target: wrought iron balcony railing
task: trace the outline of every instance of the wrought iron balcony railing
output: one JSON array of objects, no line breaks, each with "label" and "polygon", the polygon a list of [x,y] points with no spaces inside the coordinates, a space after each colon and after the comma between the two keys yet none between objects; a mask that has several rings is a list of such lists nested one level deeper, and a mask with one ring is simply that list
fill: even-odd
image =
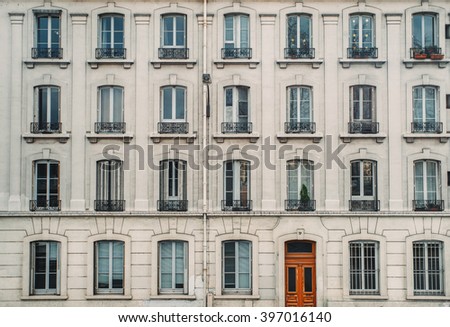
[{"label": "wrought iron balcony railing", "polygon": [[413,200],[413,210],[416,211],[443,211],[444,209],[444,201],[442,200]]},{"label": "wrought iron balcony railing", "polygon": [[239,59],[237,58],[251,59],[252,57],[252,48],[222,48],[222,58],[225,59]]},{"label": "wrought iron balcony railing", "polygon": [[223,122],[222,125],[222,133],[252,133],[252,123],[244,122]]},{"label": "wrought iron balcony railing", "polygon": [[158,51],[158,55],[159,59],[188,59],[189,57],[189,49],[187,48],[159,48]]},{"label": "wrought iron balcony railing", "polygon": [[188,201],[186,200],[159,200],[158,199],[157,204],[158,211],[187,211],[188,209]]},{"label": "wrought iron balcony railing", "polygon": [[316,124],[313,122],[286,122],[285,125],[285,133],[311,133],[311,134],[316,132]]},{"label": "wrought iron balcony railing", "polygon": [[126,57],[126,49],[124,48],[96,48],[95,53],[96,60],[97,59],[125,59]]},{"label": "wrought iron balcony railing", "polygon": [[50,200],[30,200],[30,211],[60,211],[61,209],[61,200],[52,199]]},{"label": "wrought iron balcony railing", "polygon": [[63,57],[63,49],[61,48],[32,48],[31,53],[31,57],[34,59],[46,58],[51,59],[62,59]]},{"label": "wrought iron balcony railing", "polygon": [[316,207],[316,201],[314,200],[296,200],[288,199],[290,200],[285,200],[285,210],[288,211],[315,211]]},{"label": "wrought iron balcony railing", "polygon": [[374,59],[378,58],[378,48],[372,47],[374,48],[361,48],[353,47],[347,49],[347,57],[353,59]]},{"label": "wrought iron balcony railing", "polygon": [[349,207],[350,211],[379,211],[380,209],[380,201],[378,200],[350,200],[349,203]]},{"label": "wrought iron balcony railing", "polygon": [[158,128],[158,133],[163,134],[187,134],[189,130],[189,123],[185,122],[159,122],[157,126]]},{"label": "wrought iron balcony railing", "polygon": [[411,128],[412,133],[435,133],[439,134],[443,132],[443,123],[441,122],[412,122],[411,127]]},{"label": "wrought iron balcony railing", "polygon": [[315,48],[303,47],[301,48],[285,48],[284,51],[284,55],[285,59],[311,59],[315,58]]},{"label": "wrought iron balcony railing", "polygon": [[95,125],[95,133],[125,133],[126,129],[126,123],[124,122],[96,122]]},{"label": "wrought iron balcony railing", "polygon": [[62,125],[62,124],[58,122],[54,123],[44,122],[34,122],[30,124],[30,133],[36,134],[45,133],[61,133]]},{"label": "wrought iron balcony railing", "polygon": [[94,207],[95,211],[124,211],[125,209],[125,200],[95,200],[94,203]]},{"label": "wrought iron balcony railing", "polygon": [[414,59],[432,59],[436,60],[443,59],[444,55],[442,53],[442,48],[435,46],[430,46],[426,47],[420,47],[410,48],[410,57]]},{"label": "wrought iron balcony railing", "polygon": [[379,123],[377,122],[361,121],[353,121],[355,122],[350,122],[348,123],[349,133],[352,134],[375,134],[379,133]]},{"label": "wrought iron balcony railing", "polygon": [[222,200],[222,211],[251,211],[252,209],[252,201],[250,200],[244,200],[246,201],[240,200]]}]

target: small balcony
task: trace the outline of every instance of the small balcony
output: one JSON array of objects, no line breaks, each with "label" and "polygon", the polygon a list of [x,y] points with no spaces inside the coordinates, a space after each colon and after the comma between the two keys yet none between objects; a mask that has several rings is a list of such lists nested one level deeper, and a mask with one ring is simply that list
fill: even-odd
[{"label": "small balcony", "polygon": [[95,125],[95,133],[120,133],[124,134],[126,130],[126,123],[124,122],[96,122]]},{"label": "small balcony", "polygon": [[189,49],[187,48],[159,48],[158,51],[158,55],[159,59],[188,59],[189,57]]},{"label": "small balcony", "polygon": [[350,200],[349,203],[349,207],[350,211],[379,211],[380,209],[380,201],[378,200]]},{"label": "small balcony", "polygon": [[158,133],[163,134],[188,134],[189,128],[189,123],[185,122],[159,122],[157,126],[158,130]]},{"label": "small balcony", "polygon": [[442,53],[442,49],[440,47],[434,46],[428,46],[430,47],[419,48],[421,47],[411,48],[410,51],[410,57],[413,59],[423,60],[424,59],[441,60],[445,57]]},{"label": "small balcony", "polygon": [[285,125],[285,133],[299,133],[297,134],[304,133],[310,133],[312,134],[316,132],[316,124],[313,122],[286,122]]},{"label": "small balcony", "polygon": [[124,211],[125,209],[125,200],[95,200],[94,203],[94,210],[97,211]]},{"label": "small balcony", "polygon": [[124,48],[96,48],[95,53],[95,58],[98,59],[125,59],[126,57],[126,49]]},{"label": "small balcony", "polygon": [[238,58],[245,59],[251,59],[252,57],[252,48],[222,48],[222,58],[225,59],[240,59]]},{"label": "small balcony", "polygon": [[288,199],[290,200],[285,200],[285,210],[288,211],[315,211],[316,209],[316,201],[314,200],[296,200]]},{"label": "small balcony", "polygon": [[349,133],[352,134],[378,134],[379,132],[379,123],[377,122],[363,121],[353,121],[355,122],[350,122],[348,123]]},{"label": "small balcony", "polygon": [[412,122],[411,125],[411,132],[414,133],[430,133],[441,134],[443,131],[443,123],[441,122]]},{"label": "small balcony", "polygon": [[63,49],[61,48],[42,48],[38,47],[40,48],[32,48],[31,53],[32,60],[33,59],[62,59],[63,57]]},{"label": "small balcony", "polygon": [[377,59],[378,57],[378,48],[372,47],[374,48],[363,48],[353,47],[351,48],[347,48],[347,57],[353,59]]},{"label": "small balcony", "polygon": [[413,200],[413,210],[416,211],[443,211],[444,209],[444,201],[442,200]]},{"label": "small balcony", "polygon": [[244,122],[223,122],[221,126],[221,129],[222,133],[248,133],[252,133],[252,123]]},{"label": "small balcony", "polygon": [[158,200],[157,203],[157,207],[158,211],[187,211],[188,209],[188,201],[186,200]]},{"label": "small balcony", "polygon": [[30,200],[30,211],[60,211],[61,209],[61,201],[59,200],[54,199],[52,200]]},{"label": "small balcony", "polygon": [[285,48],[284,51],[284,58],[287,59],[311,59],[315,58],[315,48],[303,47],[301,48]]},{"label": "small balcony", "polygon": [[222,200],[222,211],[251,211],[252,209],[252,201],[250,200]]},{"label": "small balcony", "polygon": [[30,124],[30,133],[35,134],[46,134],[61,133],[62,127],[61,123],[57,122],[56,123],[42,122],[34,122]]}]

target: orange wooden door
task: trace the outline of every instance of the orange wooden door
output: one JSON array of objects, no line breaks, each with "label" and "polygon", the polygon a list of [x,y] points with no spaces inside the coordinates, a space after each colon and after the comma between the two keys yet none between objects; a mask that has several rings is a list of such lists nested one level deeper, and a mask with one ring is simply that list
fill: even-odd
[{"label": "orange wooden door", "polygon": [[285,252],[285,305],[297,307],[307,306],[312,307],[316,306],[316,275],[315,252],[315,243],[310,241],[292,241],[286,243]]}]

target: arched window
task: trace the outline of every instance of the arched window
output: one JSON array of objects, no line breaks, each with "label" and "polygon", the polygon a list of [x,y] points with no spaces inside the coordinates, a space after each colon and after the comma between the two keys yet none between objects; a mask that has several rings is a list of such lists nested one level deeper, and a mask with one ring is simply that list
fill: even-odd
[{"label": "arched window", "polygon": [[39,160],[34,162],[33,171],[34,178],[33,191],[33,200],[30,201],[30,211],[57,211],[61,210],[60,193],[60,165],[58,161],[52,160]]},{"label": "arched window", "polygon": [[119,14],[105,14],[100,16],[99,17],[99,24],[98,47],[95,54],[97,59],[126,59],[126,50],[124,47],[124,16]]},{"label": "arched window", "polygon": [[287,122],[285,125],[285,133],[315,133],[315,124],[313,121],[313,109],[312,88],[308,86],[291,86],[287,88]]},{"label": "arched window", "polygon": [[292,160],[287,162],[287,197],[285,209],[291,211],[311,211],[315,210],[315,204],[313,186],[314,185],[313,178],[313,162],[306,160]]},{"label": "arched window", "polygon": [[103,86],[98,88],[98,121],[95,125],[95,133],[125,133],[124,108],[123,96],[124,92],[123,87],[117,86]]},{"label": "arched window", "polygon": [[188,208],[187,196],[186,173],[186,162],[181,160],[166,160],[161,162],[160,179],[160,199],[158,202],[158,211],[186,211]]},{"label": "arched window", "polygon": [[250,164],[248,161],[240,160],[231,160],[225,162],[224,169],[224,199],[222,202],[222,210],[243,211],[249,211],[252,207],[252,203],[250,199]]},{"label": "arched window", "polygon": [[124,211],[125,205],[125,201],[123,198],[124,192],[123,187],[123,162],[118,160],[102,160],[97,162],[97,184],[95,206],[95,211]]},{"label": "arched window", "polygon": [[356,160],[351,162],[351,191],[350,210],[360,211],[358,210],[369,211],[379,211],[379,202],[377,199],[377,165],[375,161],[367,160]]}]

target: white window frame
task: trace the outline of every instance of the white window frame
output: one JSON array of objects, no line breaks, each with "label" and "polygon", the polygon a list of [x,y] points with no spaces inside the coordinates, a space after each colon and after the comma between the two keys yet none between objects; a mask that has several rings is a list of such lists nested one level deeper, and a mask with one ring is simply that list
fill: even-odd
[{"label": "white window frame", "polygon": [[[159,279],[158,288],[160,294],[172,293],[181,294],[188,294],[188,268],[189,264],[188,255],[188,242],[181,240],[163,240],[158,242],[158,275]],[[171,249],[171,272],[170,270],[171,278],[171,288],[162,288],[162,273],[163,275],[162,266],[162,252],[161,247],[162,243],[170,243]],[[176,288],[176,258],[176,247],[181,244],[183,247],[183,255],[182,259],[183,265],[183,288]]]},{"label": "white window frame", "polygon": [[[305,48],[313,48],[312,22],[312,18],[310,14],[299,14],[288,14],[286,18],[286,48],[292,49]],[[303,17],[309,20],[309,30],[307,40],[304,38],[302,38],[301,21]],[[291,18],[296,18],[295,39],[290,39],[289,30],[289,22]],[[303,39],[303,44],[301,44]]]},{"label": "white window frame", "polygon": [[[35,28],[34,43],[36,48],[41,49],[47,48],[52,49],[56,49],[61,48],[61,25],[62,21],[60,12],[55,13],[34,12],[35,22]],[[39,42],[39,19],[45,17],[48,19],[48,23],[50,23],[50,28],[47,24],[47,44]],[[55,30],[52,27],[52,18],[57,18],[59,22],[57,32],[57,42],[54,42],[54,39],[51,33]],[[45,47],[41,47],[40,44],[45,45]],[[56,47],[52,47],[55,43]]]},{"label": "white window frame", "polygon": [[[98,47],[108,49],[125,49],[125,19],[124,15],[115,13],[107,13],[105,14],[100,14],[98,18]],[[102,23],[103,19],[110,19],[111,29],[109,32],[111,36],[109,43],[105,42],[103,36],[104,31],[103,30],[103,25]],[[123,22],[123,30],[117,30],[114,24],[114,18],[121,18]],[[122,32],[122,38],[121,42],[117,42],[116,43],[115,34],[118,32]],[[117,47],[116,44],[117,43]]]},{"label": "white window frame", "polygon": [[[441,241],[420,240],[412,242],[413,264],[413,283],[414,295],[428,295],[433,296],[440,295],[444,295],[444,266],[443,262],[444,258],[443,253],[443,242]],[[416,289],[416,282],[419,283],[419,275],[423,276],[424,289]],[[440,287],[437,289],[431,289],[434,287],[430,283],[434,274]],[[423,246],[423,256],[417,256],[416,249],[418,245]],[[423,260],[423,270],[416,269],[416,264],[419,260]],[[434,246],[435,254],[431,259],[429,255],[429,250],[431,246]],[[430,260],[434,260],[433,264],[437,264],[437,269],[433,270],[430,266]]]},{"label": "white window frame", "polygon": [[[165,160],[161,162],[160,185],[160,200],[186,200],[187,196],[187,177],[186,162],[182,160],[176,160],[172,159],[170,160]],[[170,190],[172,190],[172,194],[170,194]]]},{"label": "white window frame", "polygon": [[[363,49],[375,48],[375,42],[376,38],[375,33],[376,29],[375,28],[375,19],[374,15],[370,14],[350,14],[349,17],[349,49],[354,47],[358,48]],[[371,39],[368,43],[369,46],[365,46],[363,38],[364,35],[363,22],[364,19],[371,19],[371,30],[370,28],[372,34]],[[358,40],[355,42],[353,39],[352,30],[353,32],[352,25],[352,18],[358,18],[358,32],[356,36]]]},{"label": "white window frame", "polygon": [[[95,294],[124,294],[125,278],[125,242],[121,241],[111,240],[99,240],[94,243],[95,266],[95,270],[94,277],[95,282],[94,286],[95,290],[94,289]],[[98,247],[100,243],[107,243],[109,247],[108,260],[108,288],[99,288],[98,284],[99,280],[98,276],[99,274],[99,252]],[[113,245],[116,243],[121,244],[123,248],[122,247],[122,252],[123,256],[121,257],[122,263],[122,272],[121,270],[122,278],[122,288],[113,288],[113,270],[114,260]]]},{"label": "white window frame", "polygon": [[[227,240],[222,242],[222,294],[236,293],[243,294],[251,294],[253,286],[252,284],[253,280],[252,271],[253,266],[252,249],[252,242],[247,240]],[[225,261],[228,257],[225,256],[225,243],[233,243],[235,248],[234,249],[234,256],[232,257],[235,261],[234,268],[236,269],[232,272],[225,272],[226,268]],[[225,274],[234,274],[234,287],[225,287]],[[240,243],[247,243],[249,248],[248,253],[248,257],[242,257],[239,248]],[[248,274],[248,281],[249,287],[241,287],[240,282],[240,274]],[[248,272],[242,272],[240,268],[241,268],[240,261],[241,257],[248,260]]]},{"label": "white window frame", "polygon": [[[380,259],[380,247],[379,242],[375,241],[367,240],[357,240],[348,242],[349,252],[349,295],[380,295],[380,287],[379,283],[380,273],[379,263]],[[370,269],[365,266],[367,257],[364,252],[364,246],[369,246],[373,247],[374,251],[374,258],[372,263],[374,264],[374,268]],[[364,277],[367,273],[372,275],[372,281],[374,284],[374,288],[367,288],[371,285],[366,285],[368,284]],[[352,278],[360,278],[361,288],[352,288]],[[359,250],[362,256],[358,257],[352,256],[352,246],[356,246],[360,248]],[[352,260],[359,260],[360,266],[356,267]]]},{"label": "white window frame", "polygon": [[[250,48],[250,18],[248,14],[241,14],[234,13],[230,14],[224,14],[224,48],[227,49]],[[231,28],[233,37],[231,40],[227,39],[227,30],[231,30],[226,27],[227,19],[229,19],[232,18],[233,27]],[[242,23],[241,21],[242,17],[246,17],[248,27],[247,31],[243,30]],[[241,45],[243,44],[242,35],[244,33],[246,33],[247,43],[245,47]]]},{"label": "white window frame", "polygon": [[[124,198],[124,186],[123,161],[117,160],[98,160],[96,167],[97,176],[96,189],[96,200],[106,201],[123,200]],[[112,167],[117,165],[113,170]]]},{"label": "white window frame", "polygon": [[[39,241],[30,242],[31,263],[30,266],[30,295],[60,295],[61,289],[61,261],[60,256],[61,250],[61,246],[60,242],[54,241]],[[46,249],[45,258],[45,288],[41,289],[37,289],[35,286],[36,276],[38,273],[36,270],[36,245],[45,245]],[[56,248],[56,270],[55,274],[56,282],[56,288],[49,288],[50,276],[50,246],[55,244]]]},{"label": "white window frame", "polygon": [[[184,14],[165,14],[161,16],[161,28],[160,43],[162,48],[187,48],[187,16]],[[182,28],[183,36],[183,44],[177,46],[177,32],[179,32],[178,27],[177,18],[181,18],[179,17],[183,18]],[[173,19],[173,30],[169,31],[165,31],[165,19]],[[171,44],[166,44],[164,36],[166,32],[172,33],[173,43]]]},{"label": "white window frame", "polygon": [[[413,87],[413,93],[412,97],[413,111],[412,117],[414,122],[439,122],[439,98],[440,100],[439,92],[439,88],[435,86],[429,85],[421,86],[417,86]],[[427,102],[432,100],[434,104],[434,118],[427,119],[427,107],[426,109]],[[415,106],[416,101],[421,101],[422,105],[419,112],[421,115],[420,119],[416,119],[416,104]],[[427,99],[427,90],[433,90],[435,95],[433,99]],[[420,90],[419,93],[420,97],[416,98],[416,90]]]},{"label": "white window frame", "polygon": [[[161,88],[161,122],[186,122],[186,111],[187,91],[185,87],[181,86],[165,86]],[[164,92],[167,90],[171,90],[171,109],[171,118],[164,118],[165,108],[166,105],[164,99]],[[179,90],[183,91],[183,118],[177,118],[177,106],[179,100],[177,96],[177,91],[181,91]]]},{"label": "white window frame", "polygon": [[[291,123],[298,123],[303,122],[308,123],[313,122],[313,93],[311,87],[307,86],[299,85],[301,86],[289,86],[287,89],[287,121]],[[302,117],[302,105],[308,104],[308,117]],[[303,96],[305,90],[309,95],[309,99],[304,99]],[[293,100],[294,90],[297,94],[297,98]],[[293,111],[294,111],[297,117],[292,117]],[[295,106],[294,110],[292,111],[292,106]]]},{"label": "white window frame", "polygon": [[[351,163],[351,189],[350,191],[351,199],[356,201],[365,200],[372,201],[377,200],[377,162],[372,160],[352,160]],[[372,195],[364,195],[364,179],[370,177],[372,184]],[[353,195],[353,181],[354,177],[359,179],[359,195]],[[371,164],[372,176],[364,176],[364,164]],[[354,163],[359,165],[359,176],[353,176],[353,168]]]},{"label": "white window frame", "polygon": [[[35,107],[34,114],[34,122],[37,123],[53,124],[60,123],[61,119],[61,92],[59,86],[51,85],[41,85],[35,87],[34,92]],[[46,89],[46,96],[47,108],[41,108],[41,100],[42,100],[40,91]],[[51,117],[53,112],[52,108],[56,107],[57,121],[52,121]],[[52,95],[53,91],[57,93],[57,102],[55,105],[52,100]],[[41,116],[39,113],[45,110],[47,118],[44,122]],[[50,124],[50,126],[50,132],[52,129]]]},{"label": "white window frame", "polygon": [[[57,200],[57,205],[59,208],[60,194],[60,165],[59,161],[53,160],[36,160],[33,164],[34,173],[33,190],[33,198],[36,202],[36,206],[40,209],[38,198],[38,180],[45,180],[46,184],[45,196],[46,198],[46,202],[49,205],[44,207],[47,208],[52,207],[51,197],[55,196],[55,193],[50,193],[51,181],[52,179],[57,181],[57,194],[56,192]],[[44,163],[46,166],[46,177],[38,177],[38,165],[43,165]],[[58,176],[55,178],[50,178],[50,165],[56,165],[57,167]]]},{"label": "white window frame", "polygon": [[[232,201],[251,201],[250,192],[251,187],[250,168],[250,162],[243,160],[231,160],[224,163],[224,200],[229,201],[227,198],[227,194],[232,194]],[[232,190],[227,190],[226,178],[232,178],[233,186]],[[247,178],[246,182],[247,190],[243,191],[241,188],[242,184],[241,179],[246,177]],[[230,170],[227,169],[228,164],[232,164],[231,175],[227,177],[227,174]],[[244,169],[246,172],[244,176],[241,176]],[[246,200],[242,200],[243,197],[247,198]]]},{"label": "white window frame", "polygon": [[[250,123],[250,88],[246,86],[228,86],[224,88],[224,122],[235,123]],[[239,111],[239,107],[241,103],[246,103],[247,107],[247,116],[240,116]],[[227,104],[227,93],[231,89],[232,98],[232,102],[231,106]],[[246,94],[246,99],[242,99],[240,95],[240,90],[245,90]]]},{"label": "white window frame", "polygon": [[[106,123],[110,123],[114,122],[119,123],[124,123],[124,88],[120,86],[100,86],[98,89],[98,122]],[[103,111],[102,94],[105,90],[109,92],[109,108],[105,108]],[[120,112],[115,115],[115,102],[114,97],[115,91],[120,91],[121,96],[120,97],[120,102],[118,106]],[[106,117],[103,117],[103,113],[104,111],[108,112],[109,117],[109,121],[105,121]],[[114,121],[116,116],[120,117],[120,121]]]},{"label": "white window frame", "polygon": [[[421,200],[425,201],[432,200],[441,200],[442,198],[441,191],[442,193],[441,175],[441,171],[440,162],[436,160],[415,160],[413,169],[414,179],[414,200]],[[430,177],[428,174],[428,164],[432,164],[436,166],[436,173],[435,180],[436,190],[429,190],[428,182]],[[417,185],[416,180],[418,178],[417,171],[419,162],[422,164],[422,179],[423,191],[420,193],[423,193],[423,199],[419,199],[417,195],[418,195]],[[429,199],[429,193],[435,193],[435,199]]]},{"label": "white window frame", "polygon": [[[300,193],[303,185],[307,186],[308,193],[310,200],[314,200],[314,185],[313,162],[309,160],[289,160],[287,163],[287,200],[301,200]],[[297,189],[294,191],[293,178],[297,179]],[[306,180],[310,180],[306,184],[302,182]],[[302,183],[298,183],[299,180]]]},{"label": "white window frame", "polygon": [[[411,19],[411,23],[412,29],[411,27],[412,48],[425,48],[430,46],[434,46],[439,47],[439,16],[437,13],[423,12],[412,14]],[[426,25],[425,21],[425,17],[433,17],[433,25],[435,25],[430,28],[434,29],[432,42],[427,44],[427,40],[425,40],[425,34],[426,36],[425,29]],[[421,33],[420,40],[416,40],[416,36],[414,33],[414,20],[416,17],[420,17]]]},{"label": "white window frame", "polygon": [[[350,122],[376,122],[376,87],[369,85],[354,85],[350,87]],[[370,118],[364,118],[364,104],[370,104]],[[371,99],[366,99],[364,91],[368,89],[371,95]],[[355,102],[358,102],[358,105],[356,109],[358,111],[359,117],[357,120],[355,117],[355,108],[356,104]],[[358,93],[358,100],[356,101],[354,95]]]}]

